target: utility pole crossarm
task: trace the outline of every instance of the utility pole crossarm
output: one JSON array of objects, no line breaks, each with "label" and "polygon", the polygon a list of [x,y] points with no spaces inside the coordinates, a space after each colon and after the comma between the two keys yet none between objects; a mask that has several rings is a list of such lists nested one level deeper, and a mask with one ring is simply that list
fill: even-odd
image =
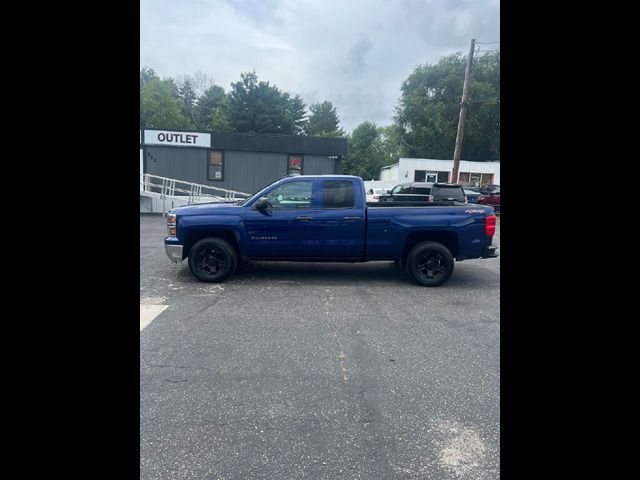
[{"label": "utility pole crossarm", "polygon": [[458,183],[459,173],[459,168],[464,130],[469,104],[469,87],[473,55],[475,47],[475,39],[472,39],[466,66],[463,90],[459,121],[456,139],[453,161],[453,166],[451,182],[454,183]]}]

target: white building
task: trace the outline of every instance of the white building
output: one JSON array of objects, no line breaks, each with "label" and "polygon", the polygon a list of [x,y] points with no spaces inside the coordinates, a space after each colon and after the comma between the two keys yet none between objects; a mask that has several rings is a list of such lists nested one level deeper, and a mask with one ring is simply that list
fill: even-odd
[{"label": "white building", "polygon": [[[398,163],[381,168],[380,181],[400,183],[411,182],[450,182],[453,165],[453,160],[445,160],[410,158],[400,158]],[[500,161],[483,162],[463,161],[461,159],[459,169],[459,183],[463,185],[477,186],[491,184],[500,185]]]}]

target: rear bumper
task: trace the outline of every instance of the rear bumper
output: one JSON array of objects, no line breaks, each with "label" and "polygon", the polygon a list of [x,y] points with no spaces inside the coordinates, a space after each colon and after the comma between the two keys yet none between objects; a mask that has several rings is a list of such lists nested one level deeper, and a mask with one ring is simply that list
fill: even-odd
[{"label": "rear bumper", "polygon": [[177,243],[169,241],[169,240],[176,237],[168,237],[165,241],[165,251],[170,260],[176,263],[182,262],[183,258],[183,246]]},{"label": "rear bumper", "polygon": [[482,257],[483,258],[491,258],[498,257],[498,254],[496,253],[497,247],[493,246],[485,246],[483,250]]}]

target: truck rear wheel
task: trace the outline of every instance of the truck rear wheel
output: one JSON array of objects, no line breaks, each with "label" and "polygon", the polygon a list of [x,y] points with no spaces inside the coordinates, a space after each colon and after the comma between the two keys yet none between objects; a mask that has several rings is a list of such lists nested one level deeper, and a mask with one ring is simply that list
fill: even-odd
[{"label": "truck rear wheel", "polygon": [[445,282],[452,274],[454,267],[454,259],[449,249],[439,242],[427,241],[418,244],[412,248],[407,257],[405,265],[405,269],[408,275],[417,283],[423,286],[435,287]]},{"label": "truck rear wheel", "polygon": [[230,243],[223,239],[215,237],[208,237],[197,242],[191,249],[189,255],[188,264],[191,271],[198,279],[204,282],[212,282],[217,283],[222,282],[234,273],[238,264],[238,260],[237,255],[233,247]]}]

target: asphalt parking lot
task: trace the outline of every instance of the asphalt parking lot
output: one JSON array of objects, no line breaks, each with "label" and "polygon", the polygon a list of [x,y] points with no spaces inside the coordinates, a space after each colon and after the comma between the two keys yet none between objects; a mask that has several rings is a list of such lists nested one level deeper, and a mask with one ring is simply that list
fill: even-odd
[{"label": "asphalt parking lot", "polygon": [[[167,259],[162,242],[166,229],[163,217],[140,215],[140,292],[141,314],[140,349],[140,479],[414,479],[499,479],[500,373],[500,258],[457,262],[453,276],[440,288],[424,288],[411,283],[393,262],[341,264],[254,262],[242,267],[231,281],[221,284],[203,284],[192,276],[185,261],[178,266]],[[500,220],[493,243],[499,247]]]}]

